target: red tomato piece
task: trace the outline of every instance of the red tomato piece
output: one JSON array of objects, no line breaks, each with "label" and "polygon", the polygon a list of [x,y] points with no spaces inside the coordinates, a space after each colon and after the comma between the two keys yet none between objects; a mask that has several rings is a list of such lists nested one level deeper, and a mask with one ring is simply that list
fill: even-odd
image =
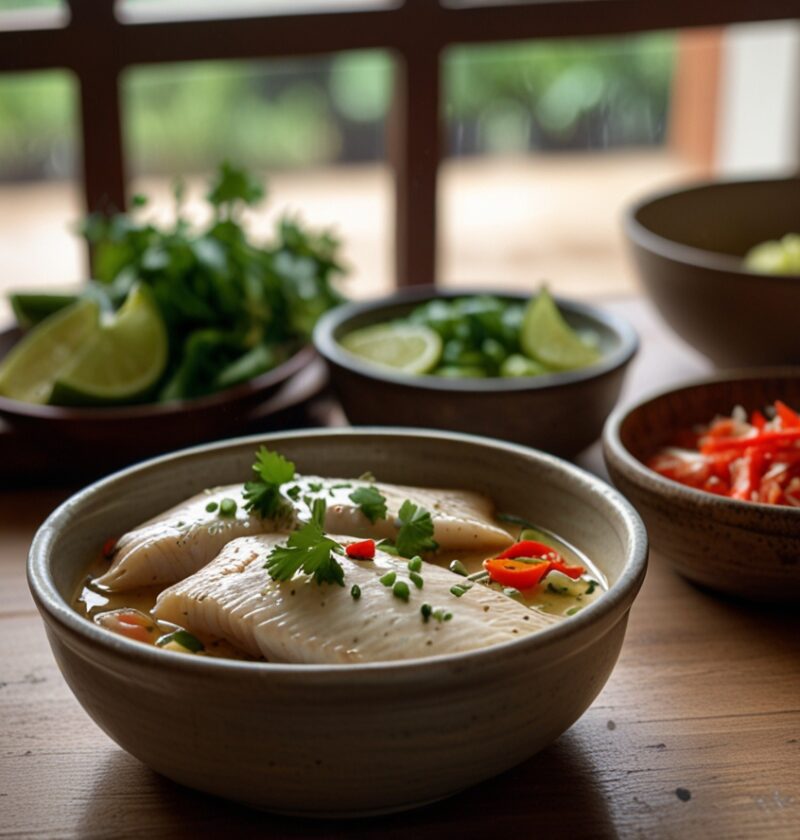
[{"label": "red tomato piece", "polygon": [[365,560],[369,560],[373,559],[375,555],[376,545],[372,539],[368,539],[362,541],[349,544],[345,549],[346,555],[352,559]]}]

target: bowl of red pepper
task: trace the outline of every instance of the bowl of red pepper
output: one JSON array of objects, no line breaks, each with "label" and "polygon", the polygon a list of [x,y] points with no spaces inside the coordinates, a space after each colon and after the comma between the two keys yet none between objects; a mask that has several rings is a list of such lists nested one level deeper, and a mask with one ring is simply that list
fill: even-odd
[{"label": "bowl of red pepper", "polygon": [[613,482],[636,507],[648,529],[654,556],[662,558],[688,579],[710,589],[755,601],[786,602],[800,597],[800,367],[730,372],[659,393],[631,407],[618,409],[608,418],[603,437],[604,459]]}]

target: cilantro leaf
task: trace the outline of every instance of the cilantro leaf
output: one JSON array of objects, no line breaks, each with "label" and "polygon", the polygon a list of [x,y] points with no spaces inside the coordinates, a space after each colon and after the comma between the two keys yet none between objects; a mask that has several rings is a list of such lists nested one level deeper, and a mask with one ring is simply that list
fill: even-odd
[{"label": "cilantro leaf", "polygon": [[378,519],[383,519],[387,518],[387,510],[386,499],[375,487],[369,486],[364,487],[360,487],[349,494],[349,499],[358,505],[364,515],[373,523]]},{"label": "cilantro leaf", "polygon": [[425,552],[435,551],[438,547],[438,543],[433,539],[434,527],[430,513],[423,508],[414,504],[409,500],[405,500],[398,513],[398,520],[400,525],[395,545],[400,555],[409,558]]},{"label": "cilantro leaf", "polygon": [[257,453],[253,469],[258,479],[245,483],[243,494],[245,501],[245,509],[250,512],[254,512],[263,517],[271,517],[276,515],[285,504],[280,494],[280,486],[294,478],[295,472],[295,465],[276,452],[271,451],[262,446]]},{"label": "cilantro leaf", "polygon": [[290,580],[298,570],[313,576],[317,584],[325,582],[344,586],[344,570],[333,554],[342,552],[341,546],[333,540],[326,536],[315,520],[311,521],[292,533],[289,537],[286,546],[276,546],[268,556],[265,567],[273,580],[280,581]]}]

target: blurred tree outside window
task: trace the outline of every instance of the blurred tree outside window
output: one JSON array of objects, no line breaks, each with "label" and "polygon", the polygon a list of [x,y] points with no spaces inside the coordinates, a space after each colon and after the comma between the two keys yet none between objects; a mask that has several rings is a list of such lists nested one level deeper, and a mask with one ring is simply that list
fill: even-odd
[{"label": "blurred tree outside window", "polygon": [[[171,206],[170,186],[176,175],[186,178],[197,196],[208,173],[224,158],[266,174],[270,184],[269,214],[296,209],[313,225],[338,229],[354,269],[354,294],[376,294],[388,289],[391,281],[392,180],[387,161],[385,132],[392,99],[393,59],[385,50],[286,60],[186,63],[129,68],[122,76],[123,125],[128,171],[133,190],[155,194],[155,209],[163,213]],[[504,260],[529,260],[531,232],[547,208],[531,209],[515,190],[527,181],[529,171],[552,159],[568,174],[587,154],[663,149],[667,133],[675,39],[668,33],[607,39],[535,42],[452,48],[443,55],[444,168],[442,178],[443,279],[448,283],[480,277],[498,284],[526,276],[524,270],[508,272]],[[0,215],[12,207],[8,185],[53,186],[53,195],[71,193],[76,167],[75,93],[68,73],[0,75]],[[82,269],[71,259],[30,269],[35,278],[55,284],[80,280]],[[22,285],[18,259],[1,258],[0,281],[4,287]],[[72,199],[61,207],[60,236],[67,237],[80,212]],[[15,222],[41,231],[41,218],[27,217],[16,193]],[[544,181],[546,193],[561,176],[553,167]],[[483,217],[462,224],[472,202]],[[14,7],[18,0],[0,0],[0,10]],[[502,172],[503,190],[492,190]],[[492,232],[492,224],[501,226],[499,239]],[[263,217],[253,224],[266,229]]]}]

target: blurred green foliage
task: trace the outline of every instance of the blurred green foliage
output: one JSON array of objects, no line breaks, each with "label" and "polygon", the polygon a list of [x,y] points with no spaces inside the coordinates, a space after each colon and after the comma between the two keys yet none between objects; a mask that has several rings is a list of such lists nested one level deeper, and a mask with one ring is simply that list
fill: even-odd
[{"label": "blurred green foliage", "polygon": [[[384,124],[391,102],[392,58],[384,51],[342,53],[330,57],[264,62],[211,62],[132,68],[123,75],[124,118],[131,173],[185,173],[212,169],[220,159],[235,159],[255,168],[275,168],[384,158]],[[444,103],[450,154],[569,150],[657,144],[664,140],[674,53],[674,36],[662,33],[609,39],[557,40],[449,49],[444,60]],[[77,127],[72,124],[77,111],[76,85],[67,72],[0,75],[0,178],[62,177],[75,171]],[[21,0],[0,0],[1,10]]]}]

